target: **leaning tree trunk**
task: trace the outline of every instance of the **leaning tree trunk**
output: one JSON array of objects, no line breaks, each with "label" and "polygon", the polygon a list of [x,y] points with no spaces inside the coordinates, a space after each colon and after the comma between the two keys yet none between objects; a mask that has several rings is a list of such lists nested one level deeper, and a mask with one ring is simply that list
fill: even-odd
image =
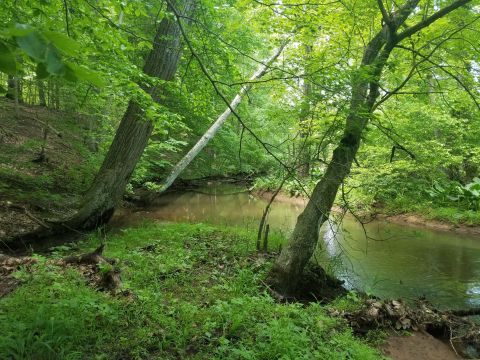
[{"label": "leaning tree trunk", "polygon": [[296,289],[304,268],[314,252],[317,244],[320,226],[327,220],[335,199],[338,189],[348,174],[360,145],[362,133],[371,115],[375,101],[378,96],[378,81],[384,66],[393,47],[389,46],[384,47],[387,39],[383,28],[370,42],[365,49],[361,65],[357,73],[357,77],[353,80],[350,107],[342,139],[334,151],[330,162],[323,177],[316,186],[305,209],[299,216],[291,237],[278,258],[272,271],[271,278],[272,284],[277,291],[288,296],[295,294]]},{"label": "leaning tree trunk", "polygon": [[[144,112],[140,105],[131,100],[118,128],[113,141],[98,173],[91,186],[84,196],[83,203],[79,211],[66,225],[70,227],[88,229],[94,228],[108,221],[123,195],[126,186],[147,144],[153,129],[153,123],[144,117]],[[167,81],[173,81],[181,55],[180,29],[176,21],[167,15],[161,22],[155,36],[153,48],[147,58],[144,68],[144,72],[149,75]],[[184,0],[184,15],[189,16],[193,10],[194,0]],[[158,90],[155,86],[143,89],[158,100]]]},{"label": "leaning tree trunk", "polygon": [[458,0],[433,14],[428,18],[408,28],[401,33],[396,32],[410,15],[418,4],[420,0],[409,0],[394,13],[388,15],[381,0],[379,4],[383,19],[383,27],[368,44],[364,52],[362,62],[352,83],[352,87],[350,107],[343,136],[338,147],[334,150],[333,155],[325,174],[315,188],[305,209],[299,216],[293,233],[273,267],[270,280],[274,288],[283,295],[294,295],[305,267],[315,250],[318,240],[320,226],[327,220],[338,190],[345,178],[349,173],[356,154],[360,145],[362,133],[372,114],[376,100],[379,95],[379,80],[384,67],[393,48],[402,40],[409,37],[445,15],[470,1],[471,0]]},{"label": "leaning tree trunk", "polygon": [[254,81],[262,77],[267,71],[270,66],[280,55],[289,41],[285,41],[280,47],[276,49],[273,55],[267,60],[259,66],[259,67],[249,80],[249,82],[241,88],[238,94],[236,95],[227,108],[217,119],[186,155],[177,163],[171,171],[169,176],[164,181],[159,191],[160,193],[166,191],[180,174],[202,150],[216,134],[220,129],[232,113],[237,108],[245,94],[253,87]]}]

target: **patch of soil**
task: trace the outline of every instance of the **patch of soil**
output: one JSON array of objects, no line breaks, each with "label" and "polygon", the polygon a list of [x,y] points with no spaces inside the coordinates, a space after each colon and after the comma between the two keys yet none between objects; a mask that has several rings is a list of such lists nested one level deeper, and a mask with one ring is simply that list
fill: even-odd
[{"label": "patch of soil", "polygon": [[[74,211],[77,204],[81,187],[88,185],[90,173],[85,170],[75,179],[71,175],[85,163],[85,151],[90,151],[85,142],[87,138],[81,130],[87,129],[92,120],[79,114],[70,114],[39,106],[20,105],[18,116],[15,116],[14,103],[0,97],[0,244],[4,245],[10,240],[43,226],[44,219],[55,219],[67,216]],[[44,133],[47,133],[47,140],[44,144]]]},{"label": "patch of soil", "polygon": [[441,231],[453,232],[461,234],[480,236],[480,227],[476,226],[460,225],[455,225],[436,220],[430,220],[426,219],[419,215],[415,214],[401,214],[397,215],[390,216],[384,215],[377,215],[377,218],[387,220],[385,221],[401,224],[407,224],[414,227],[425,228]]},{"label": "patch of soil", "polygon": [[[35,229],[39,226],[33,219],[29,218],[27,214],[22,210],[20,206],[12,206],[13,204],[8,201],[0,201],[0,239],[7,239],[14,234],[18,234],[27,233]],[[7,249],[9,245],[5,243],[4,245]]]},{"label": "patch of soil", "polygon": [[457,360],[462,358],[457,355],[452,348],[452,347],[429,334],[424,332],[415,332],[410,336],[403,336],[392,334],[388,339],[385,344],[380,347],[383,354],[394,360]]}]

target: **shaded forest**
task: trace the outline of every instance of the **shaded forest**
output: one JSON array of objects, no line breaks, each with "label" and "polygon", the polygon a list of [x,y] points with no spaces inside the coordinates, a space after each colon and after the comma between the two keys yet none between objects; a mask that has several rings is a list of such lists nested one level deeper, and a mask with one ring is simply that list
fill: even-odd
[{"label": "shaded forest", "polygon": [[[480,225],[479,5],[476,1],[383,1],[281,2],[196,0],[136,1],[87,0],[27,1],[4,0],[0,6],[0,241],[0,357],[8,359],[300,359],[439,358],[435,352],[410,354],[391,331],[429,334],[423,346],[441,349],[449,356],[478,357],[480,331],[469,317],[478,314],[476,268],[466,270],[467,254],[445,272],[446,257],[432,260],[432,267],[449,279],[447,290],[438,279],[438,297],[411,284],[418,299],[393,299],[350,281],[360,269],[334,270],[343,255],[348,232],[367,254],[369,241],[408,237],[411,224],[420,229],[419,241],[434,247],[427,236],[443,238],[438,230],[453,233],[451,241],[438,240],[438,252],[476,251]],[[398,283],[416,284],[417,280],[393,260],[403,276]],[[291,209],[282,221],[273,216],[280,207]],[[216,196],[230,196],[232,206],[220,200]],[[200,194],[179,205],[180,197]],[[425,248],[420,255],[438,254]],[[404,245],[406,255],[416,246]],[[387,270],[369,276],[387,276]]]}]

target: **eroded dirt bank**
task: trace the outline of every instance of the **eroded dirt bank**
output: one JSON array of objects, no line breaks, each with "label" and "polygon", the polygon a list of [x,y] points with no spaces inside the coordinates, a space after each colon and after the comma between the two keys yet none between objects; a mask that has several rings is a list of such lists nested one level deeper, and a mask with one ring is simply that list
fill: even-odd
[{"label": "eroded dirt bank", "polygon": [[380,347],[384,355],[394,360],[457,360],[462,358],[455,353],[451,346],[427,333],[421,332],[415,332],[408,336],[402,336],[398,334],[392,334],[387,340],[385,344]]}]

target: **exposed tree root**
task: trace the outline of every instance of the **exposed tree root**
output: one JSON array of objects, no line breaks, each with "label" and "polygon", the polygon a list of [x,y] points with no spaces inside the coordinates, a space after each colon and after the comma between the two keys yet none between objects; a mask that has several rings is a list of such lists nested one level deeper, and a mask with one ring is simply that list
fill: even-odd
[{"label": "exposed tree root", "polygon": [[327,274],[321,266],[311,263],[309,263],[304,270],[294,293],[285,294],[279,291],[278,291],[273,280],[269,279],[268,287],[270,294],[280,302],[305,302],[303,303],[314,302],[327,303],[344,294],[347,292],[343,286],[343,282]]},{"label": "exposed tree root", "polygon": [[[99,290],[106,291],[117,292],[121,287],[120,269],[116,266],[119,260],[102,257],[104,246],[103,244],[92,252],[75,256],[69,256],[61,260],[48,260],[47,264],[65,267],[75,267],[86,279],[89,284]],[[0,254],[0,298],[12,292],[16,287],[20,285],[19,281],[10,275],[22,266],[30,266],[39,262],[35,259],[30,257],[16,257]]]},{"label": "exposed tree root", "polygon": [[115,291],[121,287],[121,281],[119,269],[115,265],[119,262],[115,259],[106,258],[102,256],[104,248],[104,243],[92,252],[76,256],[70,256],[63,259],[63,264],[77,266],[82,273],[88,278],[90,283],[94,284],[99,290]]}]

